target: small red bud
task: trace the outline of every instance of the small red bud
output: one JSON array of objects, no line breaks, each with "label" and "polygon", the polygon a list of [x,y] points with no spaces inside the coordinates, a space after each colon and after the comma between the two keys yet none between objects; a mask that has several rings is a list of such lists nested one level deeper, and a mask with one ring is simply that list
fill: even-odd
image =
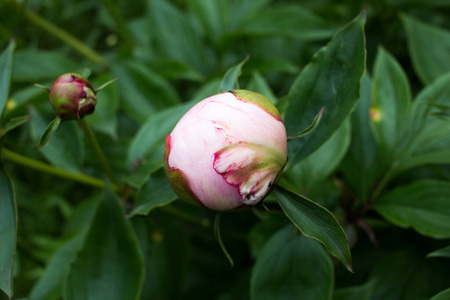
[{"label": "small red bud", "polygon": [[52,85],[49,91],[50,102],[55,111],[56,115],[65,120],[69,120],[80,119],[93,113],[95,109],[96,103],[97,105],[96,92],[88,80],[84,77],[75,73],[67,73],[60,76]]}]

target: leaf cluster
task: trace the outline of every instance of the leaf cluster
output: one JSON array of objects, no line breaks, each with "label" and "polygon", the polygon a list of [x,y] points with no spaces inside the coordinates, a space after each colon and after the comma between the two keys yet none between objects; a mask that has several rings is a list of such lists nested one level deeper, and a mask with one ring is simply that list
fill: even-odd
[{"label": "leaf cluster", "polygon": [[[0,299],[280,299],[433,299],[448,299],[450,292],[450,121],[450,6],[447,0],[370,1],[367,6],[361,1],[211,0],[26,1],[0,0],[0,265]],[[262,205],[222,215],[219,236],[235,263],[231,269],[214,235],[214,212],[179,201],[168,183],[163,170],[164,141],[181,116],[198,101],[216,93],[240,87],[264,94],[280,111],[291,139],[288,144],[289,159],[284,173]],[[34,82],[48,87],[58,76],[71,71],[87,76],[95,88],[115,78],[119,80],[98,92],[96,110],[81,127],[75,122],[62,122],[45,147],[36,147],[49,122],[55,118],[46,91],[35,87]],[[97,150],[83,134],[89,123],[113,174],[105,172]]]}]

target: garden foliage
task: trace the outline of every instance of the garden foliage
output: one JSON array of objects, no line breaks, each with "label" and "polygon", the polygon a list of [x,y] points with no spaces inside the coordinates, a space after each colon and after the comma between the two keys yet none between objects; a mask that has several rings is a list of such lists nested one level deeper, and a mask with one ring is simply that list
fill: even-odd
[{"label": "garden foliage", "polygon": [[[447,0],[381,1],[331,1],[211,0],[28,1],[0,0],[0,299],[50,300],[55,299],[209,299],[334,299],[398,300],[403,299],[450,299],[450,63],[450,4]],[[179,200],[166,179],[163,166],[164,140],[181,117],[197,102],[216,93],[238,88],[262,93],[279,109],[289,136],[296,137],[288,142],[288,161],[282,176],[264,204],[221,214],[220,232],[213,224],[217,212]],[[32,84],[49,87],[56,78],[69,71],[84,75],[96,89],[111,79],[119,79],[98,92],[95,113],[80,120],[62,121],[51,137],[48,129],[41,146],[39,138],[56,116],[48,100],[48,92]],[[218,234],[234,263],[231,268],[214,233]],[[316,120],[308,135],[302,133]]]}]

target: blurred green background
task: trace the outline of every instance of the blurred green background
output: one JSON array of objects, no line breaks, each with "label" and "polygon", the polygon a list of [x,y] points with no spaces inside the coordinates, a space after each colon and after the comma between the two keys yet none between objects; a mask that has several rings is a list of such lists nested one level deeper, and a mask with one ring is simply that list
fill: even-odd
[{"label": "blurred green background", "polygon": [[[32,115],[31,121],[1,137],[2,146],[34,159],[47,162],[60,168],[100,178],[104,177],[93,151],[84,140],[81,129],[69,122],[62,124],[48,146],[38,150],[34,148],[46,126],[54,117],[46,92],[32,85],[36,83],[48,86],[62,73],[75,72],[88,76],[95,88],[114,77],[120,79],[100,93],[96,112],[89,121],[116,175],[129,184],[130,190],[155,189],[148,183],[148,174],[160,165],[164,137],[189,105],[219,91],[222,78],[229,68],[238,64],[248,57],[239,80],[240,87],[263,93],[282,110],[293,82],[315,53],[331,39],[334,33],[366,8],[367,74],[372,75],[376,56],[383,49],[394,57],[405,72],[413,97],[440,75],[450,71],[450,0],[417,0],[343,1],[321,0],[288,1],[252,0],[184,0],[22,1],[0,0],[0,50],[6,49],[13,38],[16,44],[9,97],[2,119],[4,123],[15,116]],[[262,210],[248,210],[223,219],[223,237],[235,262],[234,268],[230,268],[212,233],[213,213],[178,201],[164,209],[155,208],[148,217],[134,216],[131,220],[145,257],[146,276],[141,299],[248,299],[251,274],[257,254],[268,239],[288,221],[269,199],[267,203],[275,211],[269,215]],[[449,261],[422,259],[431,251],[448,245],[448,239],[435,239],[387,223],[372,210],[368,214],[370,225],[375,231],[379,247],[372,245],[368,234],[353,224],[345,227],[352,248],[354,275],[336,262],[330,280],[335,299],[425,299],[450,285]],[[18,210],[18,229],[14,276],[15,299],[60,299],[61,286],[54,288],[51,295],[38,296],[36,285],[57,250],[82,232],[92,218],[101,190],[44,174],[7,162],[6,166],[14,181]],[[338,188],[341,181],[352,187],[353,179],[341,163],[349,148],[350,136],[347,141],[337,148],[335,159],[329,154],[330,169],[325,179],[298,182],[298,189],[343,218],[345,212],[337,206],[343,192]],[[388,188],[411,182],[418,178],[450,179],[449,168],[444,165],[427,165],[395,179]],[[418,23],[442,29],[433,42],[444,45],[440,50],[426,40],[416,42],[423,46],[417,49],[406,31]],[[154,133],[155,139],[148,141],[144,161],[136,161],[136,136],[143,128],[147,135]],[[377,282],[387,294],[371,292],[377,278],[386,278]],[[301,176],[292,172],[286,179],[293,185]],[[420,60],[428,50],[430,54],[429,69]],[[128,202],[124,204],[126,212],[132,211],[133,204]],[[151,176],[161,178],[161,169]],[[420,55],[414,62],[414,48]],[[429,283],[430,273],[438,276]]]}]

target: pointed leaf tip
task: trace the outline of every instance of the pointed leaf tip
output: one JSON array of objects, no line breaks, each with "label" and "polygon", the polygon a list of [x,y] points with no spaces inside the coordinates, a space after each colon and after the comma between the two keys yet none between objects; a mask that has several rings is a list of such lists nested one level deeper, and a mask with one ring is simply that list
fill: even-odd
[{"label": "pointed leaf tip", "polygon": [[41,137],[37,146],[37,148],[39,148],[45,146],[49,141],[51,137],[60,125],[61,119],[58,115],[55,119],[50,122],[48,126],[45,130]]}]

